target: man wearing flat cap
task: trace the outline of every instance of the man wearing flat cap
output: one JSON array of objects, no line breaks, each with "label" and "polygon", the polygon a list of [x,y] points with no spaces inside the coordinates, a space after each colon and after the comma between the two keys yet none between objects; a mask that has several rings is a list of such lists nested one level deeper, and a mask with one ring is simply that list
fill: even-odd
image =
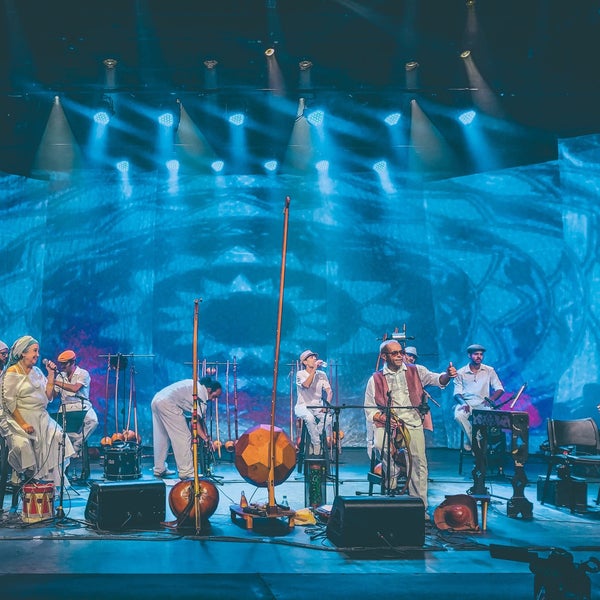
[{"label": "man wearing flat cap", "polygon": [[466,366],[459,369],[454,380],[454,399],[456,403],[453,416],[465,432],[465,450],[471,450],[472,428],[471,418],[472,410],[493,409],[495,401],[504,393],[503,386],[494,368],[483,363],[483,357],[486,349],[478,344],[473,344],[466,348],[470,361]]},{"label": "man wearing flat cap", "polygon": [[0,340],[0,373],[4,368],[4,367],[8,361],[8,358],[9,350],[8,346],[4,341]]},{"label": "man wearing flat cap", "polygon": [[412,364],[416,364],[418,357],[418,355],[416,347],[411,346],[407,346],[404,351],[405,362]]},{"label": "man wearing flat cap", "polygon": [[321,439],[327,421],[331,422],[331,415],[327,411],[323,396],[329,404],[332,400],[332,389],[326,373],[319,368],[325,364],[319,359],[318,354],[309,350],[304,350],[299,357],[302,368],[297,372],[296,377],[297,401],[295,407],[295,415],[303,420],[307,428],[310,437],[313,455],[318,456],[322,454]]},{"label": "man wearing flat cap", "polygon": [[77,360],[76,353],[70,348],[60,353],[57,359],[59,370],[55,379],[54,396],[61,396],[61,405],[65,407],[65,411],[85,411],[82,429],[78,432],[68,432],[74,449],[79,456],[84,440],[89,440],[89,437],[98,426],[98,417],[90,400],[90,390],[91,378],[89,372],[76,364]]}]

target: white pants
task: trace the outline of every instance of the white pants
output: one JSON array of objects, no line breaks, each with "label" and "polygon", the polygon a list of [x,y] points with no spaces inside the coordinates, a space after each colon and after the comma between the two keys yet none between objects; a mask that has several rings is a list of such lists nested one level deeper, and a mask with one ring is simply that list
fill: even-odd
[{"label": "white pants", "polygon": [[326,412],[318,407],[309,408],[304,405],[296,405],[295,410],[296,416],[302,419],[306,425],[313,448],[321,449],[321,445],[322,435],[326,424],[331,425],[332,419],[331,414]]},{"label": "white pants", "polygon": [[[428,506],[427,496],[428,494],[428,469],[424,431],[422,427],[413,428],[409,428],[410,436],[409,451],[411,459],[411,470],[408,485],[408,491],[409,495],[421,498],[424,504],[426,510]],[[375,447],[380,451],[382,458],[382,473],[385,481],[388,471],[388,445],[384,427],[377,427],[375,430]],[[385,483],[388,489],[395,489],[397,486],[397,480],[402,468],[392,459],[389,465],[390,481]],[[385,450],[383,449],[384,441],[386,446]]]},{"label": "white pants", "polygon": [[[74,450],[79,454],[84,439],[88,440],[90,435],[94,432],[98,425],[98,417],[90,402],[89,401],[85,401],[82,408],[82,402],[76,402],[68,403],[64,404],[66,412],[86,410],[81,431],[79,432],[68,432],[68,435],[72,443]],[[60,421],[60,414],[58,418]]]},{"label": "white pants", "polygon": [[[471,417],[473,409],[482,410],[491,410],[490,406],[483,404],[472,406],[461,404],[457,404],[454,409],[454,417],[457,423],[461,426],[465,433],[465,442],[471,445],[472,443],[472,421]],[[465,411],[465,406],[469,406],[469,410]]]},{"label": "white pants", "polygon": [[183,410],[168,399],[153,399],[151,404],[153,431],[154,473],[158,476],[167,469],[167,458],[169,446],[172,447],[179,478],[184,479],[194,477],[194,470],[191,443],[191,431],[184,414]]}]

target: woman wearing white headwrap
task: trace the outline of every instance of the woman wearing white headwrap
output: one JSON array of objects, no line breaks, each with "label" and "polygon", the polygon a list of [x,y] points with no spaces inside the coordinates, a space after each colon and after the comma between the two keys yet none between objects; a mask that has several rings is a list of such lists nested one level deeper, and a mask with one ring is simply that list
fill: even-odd
[{"label": "woman wearing white headwrap", "polygon": [[[56,486],[60,486],[61,456],[60,447],[63,437],[61,428],[48,414],[46,407],[53,397],[54,380],[56,367],[50,360],[46,365],[48,372],[47,378],[36,365],[39,357],[39,343],[30,336],[23,336],[12,345],[7,363],[2,375],[1,389],[3,414],[2,434],[6,437],[9,449],[9,463],[16,472],[25,473],[29,477],[53,482]],[[75,454],[68,436],[65,436],[65,469],[68,464],[68,459]]]}]

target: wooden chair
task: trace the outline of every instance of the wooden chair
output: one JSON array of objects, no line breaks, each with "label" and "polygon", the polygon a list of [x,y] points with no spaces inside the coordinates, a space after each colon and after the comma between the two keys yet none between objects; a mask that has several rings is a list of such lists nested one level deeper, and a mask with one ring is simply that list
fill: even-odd
[{"label": "wooden chair", "polygon": [[[583,419],[565,420],[547,419],[547,426],[549,450],[548,467],[541,500],[543,505],[547,497],[552,470],[557,467],[560,479],[571,480],[573,470],[577,468],[577,475],[582,479],[600,481],[600,438],[598,427],[592,417]],[[570,506],[571,512],[575,512],[575,495],[570,493]],[[596,504],[600,503],[600,489],[596,500]],[[596,475],[591,475],[588,473],[595,471]]]}]

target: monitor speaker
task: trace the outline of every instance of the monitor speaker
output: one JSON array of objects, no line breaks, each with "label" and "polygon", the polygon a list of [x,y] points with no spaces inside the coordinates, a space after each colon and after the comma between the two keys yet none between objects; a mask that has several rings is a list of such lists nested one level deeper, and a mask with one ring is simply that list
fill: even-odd
[{"label": "monitor speaker", "polygon": [[389,497],[385,496],[338,496],[334,499],[326,530],[327,538],[338,547],[369,547],[384,548],[405,546],[416,547],[425,545],[425,513],[423,501],[419,498],[408,496]]},{"label": "monitor speaker", "polygon": [[166,504],[166,487],[163,481],[138,481],[127,482],[96,482],[92,484],[85,512],[85,519],[101,530],[154,529],[165,520]]}]

